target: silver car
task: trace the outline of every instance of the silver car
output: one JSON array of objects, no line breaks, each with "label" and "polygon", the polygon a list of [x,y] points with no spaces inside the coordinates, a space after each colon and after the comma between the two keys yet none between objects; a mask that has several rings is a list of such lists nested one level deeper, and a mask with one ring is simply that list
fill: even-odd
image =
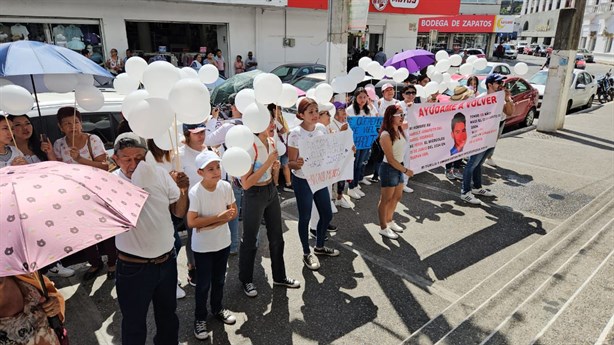
[{"label": "silver car", "polygon": [[[587,72],[574,68],[572,81],[568,95],[567,108],[567,114],[571,110],[580,107],[587,108],[591,107],[597,91],[597,84],[595,79]],[[529,79],[529,83],[539,91],[539,100],[537,108],[538,112],[540,110],[548,75],[548,70],[543,70],[538,72]]]}]

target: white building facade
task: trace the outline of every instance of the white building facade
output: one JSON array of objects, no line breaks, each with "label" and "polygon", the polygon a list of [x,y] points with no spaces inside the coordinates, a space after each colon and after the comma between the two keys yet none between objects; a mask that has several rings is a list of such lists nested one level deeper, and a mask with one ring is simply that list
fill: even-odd
[{"label": "white building facade", "polygon": [[579,48],[585,48],[593,52],[596,61],[605,63],[614,64],[614,0],[587,0],[587,5],[585,10],[581,36],[579,46]]},{"label": "white building facade", "polygon": [[520,16],[518,20],[520,32],[518,40],[526,40],[530,43],[537,43],[547,47],[553,45],[558,22],[559,12],[560,9],[574,6],[574,0],[524,0]]}]

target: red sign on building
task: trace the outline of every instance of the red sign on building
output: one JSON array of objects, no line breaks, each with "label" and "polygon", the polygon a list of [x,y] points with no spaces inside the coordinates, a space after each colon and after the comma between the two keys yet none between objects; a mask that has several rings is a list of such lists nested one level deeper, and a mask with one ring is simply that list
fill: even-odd
[{"label": "red sign on building", "polygon": [[[370,0],[369,12],[378,12],[394,14],[427,14],[454,15],[458,14],[460,7],[460,0]],[[288,7],[293,8],[321,9],[327,10],[328,0],[288,0]]]},{"label": "red sign on building", "polygon": [[501,20],[497,21],[500,16],[492,15],[456,15],[456,16],[420,18],[418,22],[418,32],[423,33],[428,32],[431,30],[436,30],[443,33],[484,33],[495,32],[497,25],[501,26]]}]

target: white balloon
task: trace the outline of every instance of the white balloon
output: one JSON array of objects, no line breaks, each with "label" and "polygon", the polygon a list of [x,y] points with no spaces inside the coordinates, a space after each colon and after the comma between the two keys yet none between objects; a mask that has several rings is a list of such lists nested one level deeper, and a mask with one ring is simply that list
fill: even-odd
[{"label": "white balloon", "polygon": [[483,89],[487,89],[486,83],[486,79],[483,79],[480,83],[480,85]]},{"label": "white balloon", "polygon": [[16,115],[24,114],[31,110],[34,104],[34,99],[31,93],[26,89],[17,85],[6,85],[1,87],[0,88],[0,110],[2,110],[9,114]]},{"label": "white balloon", "polygon": [[307,89],[306,96],[307,97],[311,99],[315,100],[315,88],[312,88],[308,90]]},{"label": "white balloon", "polygon": [[441,73],[447,72],[448,70],[451,66],[450,60],[448,59],[443,59],[439,61],[438,61],[435,68],[436,70],[437,71]]},{"label": "white balloon", "polygon": [[466,60],[466,63],[469,64],[473,64],[478,58],[478,57],[474,55],[470,55]]},{"label": "white balloon", "polygon": [[449,54],[444,50],[440,50],[436,53],[435,57],[436,61],[440,61],[445,59],[449,59]]},{"label": "white balloon", "polygon": [[254,78],[252,84],[252,89],[255,89],[256,85],[268,74],[266,73],[261,73],[257,75]]},{"label": "white balloon", "polygon": [[228,131],[225,136],[225,145],[230,148],[233,147],[237,147],[241,148],[245,150],[249,150],[253,146],[254,142],[254,136],[251,130],[247,126],[243,125],[236,125],[231,127]]},{"label": "white balloon", "polygon": [[525,75],[528,71],[528,66],[526,63],[522,62],[518,63],[514,66],[514,73],[518,75]]},{"label": "white balloon", "polygon": [[130,114],[129,124],[134,133],[146,139],[151,139],[159,137],[167,132],[174,119],[173,112],[168,101],[169,100],[158,98],[148,98],[148,99],[138,102],[133,108]]},{"label": "white balloon", "polygon": [[438,92],[441,93],[442,93],[448,89],[449,85],[447,82],[441,82],[438,86]]},{"label": "white balloon", "polygon": [[45,74],[43,77],[43,81],[47,89],[51,92],[63,93],[72,92],[77,87],[78,81],[76,75],[72,74]]},{"label": "white balloon", "polygon": [[487,67],[487,60],[484,58],[479,58],[475,60],[473,64],[474,69],[479,70],[481,70]]},{"label": "white balloon", "polygon": [[461,55],[455,54],[451,56],[450,57],[449,59],[451,66],[458,66],[462,64],[462,57],[460,56]]},{"label": "white balloon", "polygon": [[113,84],[114,88],[116,92],[123,95],[127,95],[132,92],[137,90],[140,84],[140,81],[131,77],[126,73],[121,73],[114,79]]},{"label": "white balloon", "polygon": [[388,77],[392,78],[393,74],[396,72],[396,68],[392,66],[388,66],[386,67],[385,68],[385,75]]},{"label": "white balloon", "polygon": [[9,80],[2,78],[0,78],[0,87],[7,85],[14,85],[14,83]]},{"label": "white balloon", "polygon": [[403,77],[403,72],[399,70],[397,70],[392,76],[393,81],[400,83],[404,81],[406,79],[404,78]]},{"label": "white balloon", "polygon": [[254,90],[256,101],[262,104],[268,104],[277,102],[282,92],[282,83],[279,77],[275,75],[270,73],[266,73],[260,80],[259,78],[258,84],[254,86]]},{"label": "white balloon", "polygon": [[252,159],[246,150],[238,147],[233,147],[226,150],[223,155],[221,160],[222,166],[225,171],[232,176],[236,177],[240,177],[248,173],[252,166]]},{"label": "white balloon", "polygon": [[136,80],[142,81],[144,72],[148,66],[147,61],[140,57],[135,56],[130,58],[126,61],[125,66],[126,73]]},{"label": "white balloon", "polygon": [[359,67],[354,67],[349,71],[348,76],[354,83],[357,83],[362,82],[365,76],[365,71],[363,68]]},{"label": "white balloon", "polygon": [[198,72],[194,69],[190,67],[184,67],[180,69],[180,74],[182,79],[199,79],[199,77]]},{"label": "white balloon", "polygon": [[150,94],[145,90],[138,90],[131,93],[125,97],[123,101],[121,110],[123,117],[127,120],[129,120],[130,113],[134,106],[141,101],[146,99],[150,97]]},{"label": "white balloon", "polygon": [[279,140],[279,138],[276,138],[275,147],[277,149],[277,153],[279,157],[283,156],[286,152],[286,145]]},{"label": "white balloon", "polygon": [[459,73],[463,75],[468,76],[473,72],[473,65],[469,63],[464,63],[466,64],[461,65],[459,69]]},{"label": "white balloon", "polygon": [[325,103],[329,102],[332,97],[334,92],[332,87],[328,84],[326,83],[322,83],[315,88],[315,92],[314,94],[315,98],[318,103]]},{"label": "white balloon", "polygon": [[378,62],[374,61],[373,61],[368,64],[366,69],[365,69],[369,74],[373,75],[373,72],[378,70],[381,66],[382,67]]},{"label": "white balloon", "polygon": [[177,119],[182,122],[186,124],[199,124],[203,123],[207,121],[211,118],[211,106],[208,102],[202,111],[197,113],[177,113]]},{"label": "white balloon", "polygon": [[95,111],[100,109],[104,104],[104,96],[100,90],[92,85],[90,86],[79,86],[75,91],[75,97],[79,106],[88,111]]},{"label": "white balloon", "polygon": [[182,79],[176,82],[169,94],[169,104],[179,120],[183,122],[188,123],[194,119],[205,119],[209,114],[208,110],[210,110],[210,95],[208,90],[204,84],[198,79],[188,78],[190,79]]},{"label": "white balloon", "polygon": [[282,92],[279,99],[278,104],[279,105],[283,107],[291,107],[296,103],[298,96],[297,88],[290,84],[285,83],[283,84],[282,85]]},{"label": "white balloon", "polygon": [[211,84],[215,82],[219,77],[219,71],[216,66],[215,66],[211,64],[206,64],[199,69],[198,74],[199,79],[204,83],[209,84]]},{"label": "white balloon", "polygon": [[439,91],[438,90],[439,85],[437,82],[433,81],[432,81],[428,83],[427,83],[424,88],[427,95],[431,95]]},{"label": "white balloon", "polygon": [[429,65],[427,68],[426,75],[430,78],[432,78],[432,74],[437,71],[436,70],[436,69],[434,65]]},{"label": "white balloon", "polygon": [[448,82],[448,87],[450,90],[454,90],[459,84],[460,83],[456,80],[450,80],[452,81]]},{"label": "white balloon", "polygon": [[443,74],[437,71],[432,74],[431,80],[437,83],[441,83],[443,80]]},{"label": "white balloon", "polygon": [[414,85],[416,89],[417,94],[415,95],[423,99],[427,97],[428,96],[423,86],[417,84],[415,85]]},{"label": "white balloon", "polygon": [[253,89],[243,89],[239,91],[235,97],[235,105],[239,112],[244,113],[247,107],[252,104],[255,103],[255,94]]},{"label": "white balloon", "polygon": [[385,76],[385,70],[380,64],[379,67],[375,68],[370,74],[376,79],[383,79]]},{"label": "white balloon", "polygon": [[149,65],[148,65],[143,74],[142,81],[150,95],[155,98],[160,98],[167,99],[171,89],[176,82],[181,78],[179,71],[175,66],[165,61],[156,61]]},{"label": "white balloon", "polygon": [[243,123],[246,126],[250,129],[252,133],[260,133],[267,129],[270,123],[270,114],[268,110],[264,105],[257,103],[253,103],[248,106],[242,117]]},{"label": "white balloon", "polygon": [[359,67],[366,71],[367,70],[367,66],[372,62],[372,59],[368,57],[363,57],[359,59],[358,66]]},{"label": "white balloon", "polygon": [[451,76],[448,72],[442,74],[443,80],[443,82],[450,82],[451,80]]},{"label": "white balloon", "polygon": [[[174,126],[171,126],[166,132],[154,138],[153,139],[154,143],[161,149],[166,150],[173,150],[177,148],[177,141],[178,139],[180,144],[183,136],[184,135],[177,133],[177,135],[174,134]],[[178,124],[177,126],[179,129],[181,125]]]},{"label": "white balloon", "polygon": [[82,85],[86,85],[89,86],[94,85],[94,79],[92,75],[90,74],[78,74],[76,75],[77,81],[77,87]]}]

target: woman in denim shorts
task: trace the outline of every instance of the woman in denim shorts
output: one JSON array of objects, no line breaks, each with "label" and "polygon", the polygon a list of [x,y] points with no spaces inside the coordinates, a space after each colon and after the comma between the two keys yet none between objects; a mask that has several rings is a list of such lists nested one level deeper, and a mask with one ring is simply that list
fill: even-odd
[{"label": "woman in denim shorts", "polygon": [[380,173],[381,193],[378,208],[378,213],[381,230],[379,231],[380,235],[392,239],[398,238],[397,232],[402,232],[403,228],[398,225],[392,218],[395,209],[402,196],[404,183],[403,175],[413,176],[413,172],[402,164],[408,144],[408,142],[402,129],[405,114],[402,107],[396,104],[386,108],[380,132],[379,142],[384,154],[384,158],[380,168]]}]

